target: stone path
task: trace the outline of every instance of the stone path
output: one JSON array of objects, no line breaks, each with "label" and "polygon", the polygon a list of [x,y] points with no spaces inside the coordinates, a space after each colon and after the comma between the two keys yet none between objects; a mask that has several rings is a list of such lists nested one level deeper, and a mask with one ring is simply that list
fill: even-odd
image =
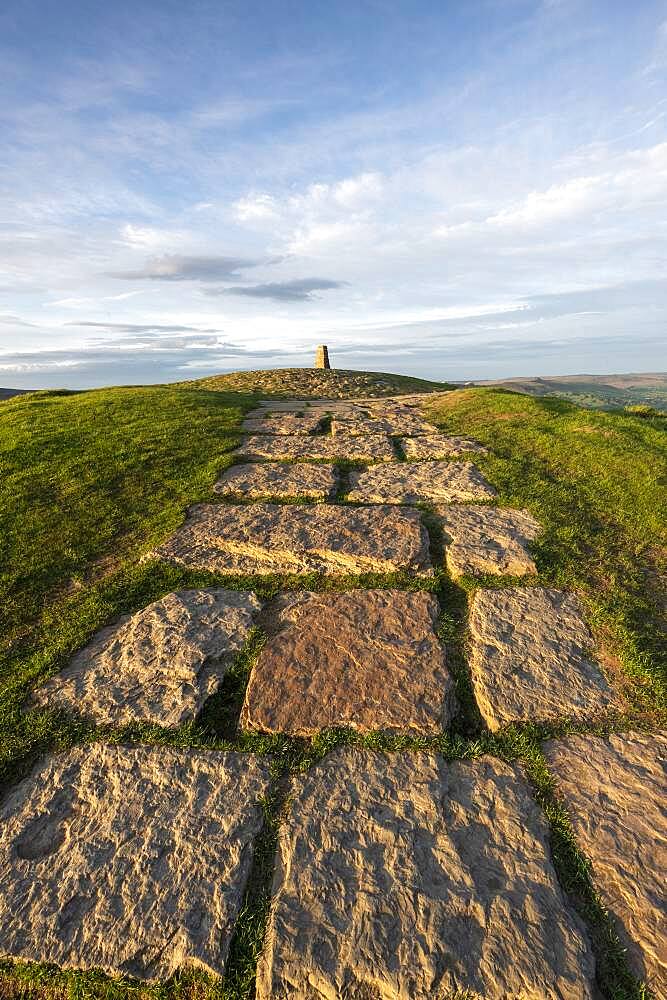
[{"label": "stone path", "polygon": [[493,499],[496,491],[489,485],[476,467],[471,462],[448,462],[432,461],[424,463],[401,463],[372,467],[362,472],[352,472],[350,479],[352,487],[348,495],[348,500],[367,503],[397,503],[402,504],[433,500],[451,502]]},{"label": "stone path", "polygon": [[454,710],[453,685],[435,629],[440,609],[434,596],[423,592],[374,591],[333,594],[298,594],[287,596],[277,614],[277,633],[270,638],[251,674],[241,717],[242,726],[296,736],[307,736],[331,726],[348,726],[363,731],[382,730],[437,734],[449,723]]},{"label": "stone path", "polygon": [[308,463],[254,462],[252,463],[234,465],[224,473],[214,487],[215,491],[222,495],[250,498],[266,497],[305,498],[320,500],[330,499],[338,488],[338,477],[334,466]]},{"label": "stone path", "polygon": [[184,526],[151,555],[191,567],[219,573],[302,573],[315,571],[327,574],[409,571],[417,573],[431,572],[428,536],[418,510],[387,507],[343,507],[331,505],[282,505],[259,503],[248,506],[202,504],[192,508]]},{"label": "stone path", "polygon": [[217,690],[236,653],[240,650],[261,604],[254,594],[217,589],[171,593],[134,615],[100,631],[86,647],[74,656],[68,667],[37,690],[32,700],[38,706],[57,706],[91,717],[100,723],[118,726],[133,722],[152,723],[166,727],[176,727],[196,716],[207,698]]},{"label": "stone path", "polygon": [[591,721],[615,706],[613,694],[599,667],[591,659],[593,641],[577,600],[573,595],[550,589],[535,587],[476,591],[473,598],[470,616],[471,647],[470,668],[477,703],[484,720],[492,731],[516,721],[539,722],[565,717]]},{"label": "stone path", "polygon": [[28,960],[56,963],[69,968],[95,969],[144,980],[164,980],[189,963],[221,975],[252,861],[252,845],[262,823],[260,800],[270,785],[268,761],[249,755],[156,747],[125,747],[96,744],[50,758],[8,794],[0,808],[0,954]]},{"label": "stone path", "polygon": [[430,754],[378,754],[360,749],[334,752],[295,785],[290,813],[281,827],[269,925],[258,972],[257,1000],[311,1000],[315,997],[428,1000],[462,995],[502,1000],[509,997],[590,1000],[593,996],[594,963],[585,931],[560,890],[550,857],[546,822],[518,768],[492,758],[448,763]]},{"label": "stone path", "polygon": [[[176,726],[195,718],[256,624],[267,637],[248,679],[238,727],[246,747],[254,732],[328,742],[333,726],[392,736],[393,753],[340,747],[293,781],[280,823],[272,902],[257,978],[258,1000],[516,1000],[598,1000],[590,938],[555,877],[547,822],[520,768],[490,756],[449,761],[442,755],[399,748],[441,745],[433,739],[457,724],[472,741],[450,745],[474,754],[478,732],[455,698],[452,672],[464,676],[466,665],[446,654],[439,637],[440,603],[426,588],[438,581],[431,560],[442,548],[449,577],[469,577],[469,670],[474,696],[486,728],[571,718],[586,726],[619,705],[597,662],[593,641],[576,596],[536,585],[516,587],[510,577],[537,575],[530,547],[542,528],[529,512],[505,508],[475,463],[455,459],[487,452],[475,440],[443,433],[425,420],[419,398],[267,402],[247,417],[237,459],[214,486],[220,502],[194,505],[180,528],[149,555],[227,578],[228,587],[174,592],[101,631],[31,697],[30,707],[61,708],[116,727],[129,722]],[[270,757],[226,751],[114,745],[97,744],[49,757],[7,794],[0,808],[0,955],[161,981],[189,963],[221,976],[247,884],[266,794],[278,788]],[[662,884],[666,842],[663,765],[667,738],[628,735],[600,739],[586,735],[549,743],[544,750],[599,891],[617,922],[634,970],[666,994]],[[297,760],[302,743],[285,742],[278,754]],[[499,576],[498,589],[474,585],[474,577]],[[309,592],[292,574],[320,576]],[[276,595],[261,603],[253,591],[263,586]],[[318,501],[280,504],[266,498]],[[375,573],[372,584],[353,578]]]},{"label": "stone path", "polygon": [[667,733],[654,735],[640,734],[613,735],[605,739],[583,735],[545,744],[545,753],[569,813],[579,845],[592,862],[594,882],[613,918],[635,975],[649,985],[657,998],[667,997],[667,908],[665,904],[665,876],[667,869]]}]

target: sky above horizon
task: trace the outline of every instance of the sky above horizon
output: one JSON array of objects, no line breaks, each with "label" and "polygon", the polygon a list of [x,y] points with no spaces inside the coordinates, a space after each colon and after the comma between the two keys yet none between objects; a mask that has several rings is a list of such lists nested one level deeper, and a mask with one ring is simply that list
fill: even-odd
[{"label": "sky above horizon", "polygon": [[90,0],[4,0],[0,22],[0,385],[19,388],[74,387],[172,381],[232,370],[310,365],[316,344],[328,343],[333,367],[401,372],[436,379],[492,379],[512,376],[664,370],[667,321],[667,0],[433,0],[307,0],[227,2],[223,0],[116,0],[106,6]]}]

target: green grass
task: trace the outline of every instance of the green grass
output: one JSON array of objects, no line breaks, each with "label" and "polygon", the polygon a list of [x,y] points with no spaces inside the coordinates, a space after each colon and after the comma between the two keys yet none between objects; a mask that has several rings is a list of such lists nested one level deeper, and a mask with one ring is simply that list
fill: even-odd
[{"label": "green grass", "polygon": [[[657,418],[584,411],[565,403],[486,389],[459,391],[437,399],[433,416],[446,431],[472,436],[489,446],[494,454],[473,457],[499,491],[499,503],[529,507],[545,527],[534,548],[540,581],[580,592],[599,640],[605,643],[609,668],[627,696],[627,711],[589,728],[562,721],[549,726],[513,726],[492,737],[480,722],[465,661],[467,600],[479,581],[452,582],[443,570],[430,579],[415,579],[404,574],[339,578],[303,577],[226,578],[139,559],[142,553],[181,523],[184,509],[190,502],[213,499],[211,488],[237,439],[240,417],[253,398],[196,388],[117,389],[66,396],[40,395],[3,403],[0,415],[3,562],[2,599],[7,616],[0,709],[0,783],[14,782],[44,753],[94,740],[205,747],[271,754],[275,785],[265,805],[266,820],[223,983],[186,971],[156,988],[91,973],[64,972],[41,965],[0,962],[0,996],[76,1000],[226,1000],[252,998],[255,965],[264,933],[276,836],[283,811],[286,778],[311,767],[336,746],[357,744],[379,751],[431,750],[451,759],[490,753],[523,765],[549,821],[554,858],[561,882],[573,895],[594,939],[603,994],[615,1000],[640,1000],[645,991],[629,975],[620,946],[592,884],[588,864],[578,851],[567,817],[555,795],[541,748],[541,740],[579,730],[599,732],[666,725],[664,676],[658,632],[658,579],[666,564],[661,507],[664,503],[664,422]],[[171,732],[152,725],[108,729],[53,711],[23,711],[26,694],[67,661],[101,626],[180,587],[222,584],[238,589],[252,589],[267,599],[285,588],[397,587],[433,590],[441,604],[440,630],[462,710],[448,733],[430,739],[374,733],[362,736],[349,730],[329,730],[308,741],[237,733],[236,724],[249,674],[265,638],[255,629],[223,684],[197,720]],[[433,554],[442,561],[441,542],[434,533]]]},{"label": "green grass", "polygon": [[169,533],[181,521],[186,504],[208,496],[215,475],[230,463],[229,450],[237,443],[241,416],[253,403],[253,398],[215,392],[158,388],[119,388],[72,394],[40,393],[3,402],[0,414],[0,604],[3,618],[1,651],[25,634],[60,592],[83,587],[93,574],[107,572]]}]

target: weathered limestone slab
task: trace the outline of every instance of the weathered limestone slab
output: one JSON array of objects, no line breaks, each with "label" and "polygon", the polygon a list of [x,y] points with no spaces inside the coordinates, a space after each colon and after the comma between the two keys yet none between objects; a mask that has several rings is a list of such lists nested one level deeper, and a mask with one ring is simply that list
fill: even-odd
[{"label": "weathered limestone slab", "polygon": [[401,439],[400,444],[407,459],[414,460],[444,459],[452,456],[457,457],[472,452],[487,453],[487,449],[479,443],[471,439],[458,436],[452,436],[436,433],[429,433],[418,437]]},{"label": "weathered limestone slab", "polygon": [[293,413],[268,414],[263,417],[249,417],[242,424],[242,428],[245,432],[278,435],[310,435],[316,433],[321,423],[322,418],[321,414],[305,412],[301,415]]},{"label": "weathered limestone slab", "polygon": [[433,425],[425,422],[418,414],[410,413],[380,414],[369,416],[344,416],[334,418],[331,425],[332,435],[348,435],[355,436],[381,433],[391,435],[414,435],[429,434],[434,430]]},{"label": "weathered limestone slab", "polygon": [[473,598],[469,624],[472,640],[470,669],[477,702],[482,716],[492,731],[515,721],[546,721],[559,718],[591,719],[615,706],[613,694],[599,667],[589,658],[593,640],[574,595],[551,589],[519,587],[494,590],[478,589]]},{"label": "weathered limestone slab", "polygon": [[385,434],[371,434],[366,437],[360,437],[348,435],[329,435],[305,436],[291,435],[277,436],[259,435],[249,436],[233,454],[243,457],[258,459],[292,460],[305,459],[341,459],[379,461],[394,461],[395,455],[390,438]]},{"label": "weathered limestone slab", "polygon": [[471,462],[432,462],[420,463],[397,463],[386,466],[379,466],[360,471],[352,471],[350,479],[351,485],[348,500],[373,503],[411,503],[428,500],[454,502],[461,501],[487,500],[496,496],[495,491]]},{"label": "weathered limestone slab", "polygon": [[483,506],[452,505],[437,507],[434,512],[437,516],[447,539],[446,559],[449,570],[456,577],[466,574],[492,574],[517,576],[536,573],[536,566],[525,546],[539,534],[540,525],[527,511]]},{"label": "weathered limestone slab", "polygon": [[51,707],[58,706],[94,719],[103,724],[123,725],[132,722],[153,723],[166,727],[175,727],[196,716],[207,698],[217,690],[236,653],[240,650],[261,604],[254,594],[220,589],[179,591],[170,594],[133,615],[122,618],[118,624],[102,629],[87,646],[76,654],[65,669],[46,682],[33,696],[33,704]]},{"label": "weathered limestone slab", "polygon": [[667,733],[653,735],[632,733],[602,739],[592,736],[571,736],[564,740],[544,743],[546,759],[556,776],[569,813],[578,844],[592,862],[594,882],[615,923],[632,971],[652,989],[656,997],[667,997],[667,901],[665,891],[665,874],[667,863]]},{"label": "weathered limestone slab", "polygon": [[257,1000],[306,1000],[353,997],[368,1000],[431,1000],[462,995],[487,1000],[592,1000],[595,965],[584,928],[564,897],[551,861],[546,822],[518,768],[492,758],[451,762],[425,753],[383,754],[351,749],[332,753],[297,784],[288,820],[281,826],[271,911],[257,981]]},{"label": "weathered limestone slab", "polygon": [[407,509],[326,505],[294,505],[286,506],[258,503],[250,505],[204,504],[192,507],[185,523],[175,534],[151,553],[155,557],[219,573],[302,573],[314,571],[329,574],[377,572],[389,573],[401,570],[431,573],[428,536],[418,511]]},{"label": "weathered limestone slab", "polygon": [[253,842],[262,825],[261,798],[269,789],[268,761],[249,755],[157,747],[129,747],[95,744],[48,759],[8,794],[0,808],[0,955],[19,959],[52,963],[69,968],[96,969],[149,981],[166,979],[182,967],[191,963],[221,976],[251,863]]},{"label": "weathered limestone slab", "polygon": [[323,500],[331,498],[337,489],[337,475],[334,466],[312,463],[302,463],[292,464],[276,462],[257,462],[233,466],[227,470],[216,484],[214,489],[218,494],[251,497],[304,497]]},{"label": "weathered limestone slab", "polygon": [[347,726],[363,731],[394,730],[432,734],[440,732],[450,720],[454,710],[453,683],[435,630],[439,609],[436,599],[429,593],[373,590],[322,594],[308,593],[287,595],[277,618],[278,632],[270,638],[251,673],[241,717],[243,727],[306,737],[326,727]]}]

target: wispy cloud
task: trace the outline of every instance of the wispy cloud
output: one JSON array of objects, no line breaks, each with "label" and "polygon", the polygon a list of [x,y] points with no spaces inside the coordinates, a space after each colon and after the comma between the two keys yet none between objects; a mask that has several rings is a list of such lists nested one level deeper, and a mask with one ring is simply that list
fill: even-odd
[{"label": "wispy cloud", "polygon": [[306,302],[311,301],[316,297],[312,294],[317,291],[336,289],[343,287],[348,283],[330,279],[320,278],[306,278],[244,286],[235,286],[206,291],[210,295],[233,295],[261,299],[268,299],[280,302]]},{"label": "wispy cloud", "polygon": [[110,277],[128,280],[182,281],[217,281],[227,278],[238,277],[242,270],[254,267],[265,262],[261,259],[251,259],[240,257],[216,256],[193,256],[166,255],[149,259],[143,267],[133,270],[110,272]]}]

